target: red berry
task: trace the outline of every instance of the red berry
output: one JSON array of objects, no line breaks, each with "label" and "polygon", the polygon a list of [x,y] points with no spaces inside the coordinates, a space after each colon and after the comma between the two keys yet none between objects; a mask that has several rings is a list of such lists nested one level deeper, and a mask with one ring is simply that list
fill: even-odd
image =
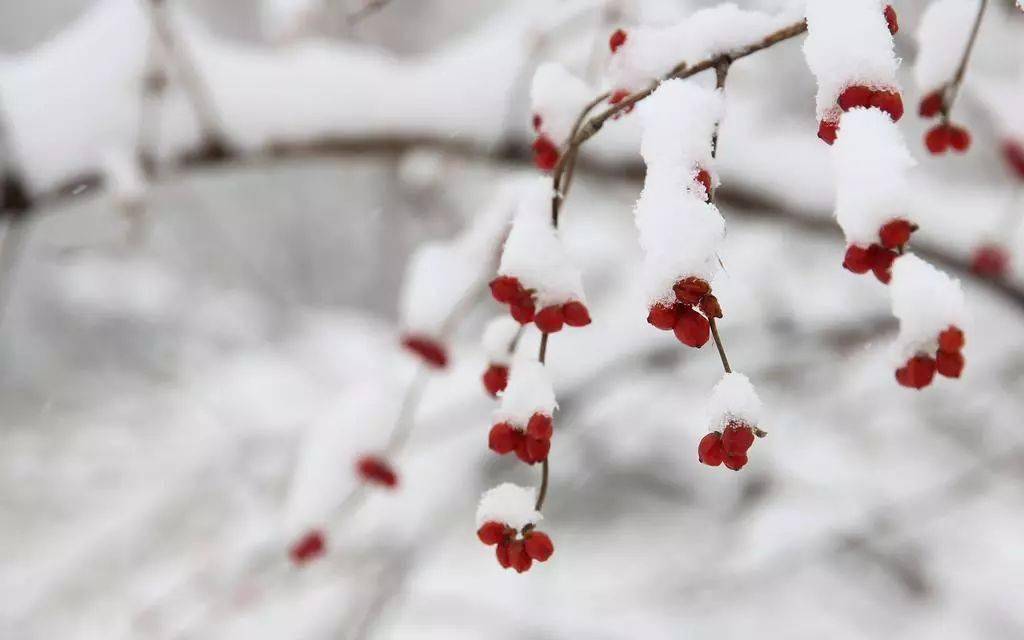
[{"label": "red berry", "polygon": [[951,378],[959,378],[964,367],[965,361],[963,355],[958,352],[951,353],[943,351],[938,351],[936,358],[936,371],[943,376]]},{"label": "red berry", "polygon": [[538,412],[533,414],[528,422],[526,431],[527,435],[533,438],[543,440],[552,438],[553,432],[553,421],[551,417],[547,415]]},{"label": "red berry", "polygon": [[499,563],[502,567],[507,569],[511,566],[510,551],[511,542],[507,540],[503,540],[497,544],[495,552],[496,552],[496,557]]},{"label": "red berry", "polygon": [[542,118],[539,114],[533,114],[532,119],[532,125],[534,130],[539,133],[544,120]]},{"label": "red berry", "polygon": [[964,152],[970,147],[971,137],[968,130],[959,126],[950,126],[950,145],[954,151],[960,152]]},{"label": "red berry", "polygon": [[538,462],[531,453],[529,443],[531,439],[523,435],[517,442],[515,450],[516,456],[523,462],[531,465]]},{"label": "red berry", "polygon": [[963,331],[955,326],[951,326],[940,333],[938,340],[939,346],[939,350],[949,353],[957,353],[961,351],[965,343],[965,339]]},{"label": "red berry", "polygon": [[868,258],[871,263],[873,272],[877,279],[884,284],[888,284],[891,279],[891,267],[898,254],[879,245],[873,244],[868,249]]},{"label": "red berry", "polygon": [[932,381],[936,370],[936,361],[927,355],[919,355],[912,358],[902,367],[896,371],[896,380],[903,386],[919,389],[929,385]]},{"label": "red berry", "polygon": [[711,177],[708,171],[700,168],[696,175],[695,180],[703,186],[705,191],[705,201],[710,203],[712,196],[712,184]]},{"label": "red berry", "polygon": [[1009,255],[1001,246],[993,244],[988,244],[977,247],[973,254],[971,268],[973,272],[981,276],[991,278],[999,278],[1005,276],[1008,270],[1009,264]]},{"label": "red berry", "polygon": [[484,373],[482,377],[484,387],[491,396],[495,396],[506,388],[508,380],[509,372],[508,367],[504,365],[491,364]]},{"label": "red berry", "polygon": [[544,562],[552,555],[554,550],[552,541],[548,535],[542,532],[534,530],[525,535],[525,541],[524,545],[526,554],[531,558],[539,562]]},{"label": "red berry", "polygon": [[489,286],[493,297],[496,301],[502,304],[511,304],[520,298],[523,290],[521,285],[517,278],[509,276],[498,276],[490,282]]},{"label": "red berry", "polygon": [[518,301],[510,306],[510,312],[512,317],[521,324],[527,324],[534,320],[535,310],[535,306],[532,299],[526,298]]},{"label": "red berry", "polygon": [[508,558],[511,565],[518,573],[522,573],[530,569],[532,565],[532,558],[526,553],[525,544],[522,540],[518,540],[511,543],[508,550]]},{"label": "red berry", "polygon": [[530,460],[526,461],[531,464],[544,461],[548,456],[551,447],[551,443],[550,439],[538,439],[530,437],[526,437],[526,450]]},{"label": "red berry", "polygon": [[909,241],[911,234],[917,228],[906,220],[898,219],[889,222],[882,226],[878,233],[883,247],[891,249],[905,245]]},{"label": "red berry", "polygon": [[847,249],[843,263],[843,267],[852,272],[858,274],[864,274],[871,270],[872,266],[871,255],[869,249],[865,249],[856,245],[850,245]]},{"label": "red berry", "polygon": [[500,455],[504,455],[517,449],[523,438],[522,433],[506,422],[503,422],[493,425],[489,433],[489,448]]},{"label": "red berry", "polygon": [[673,288],[678,301],[687,305],[693,305],[698,304],[703,296],[710,293],[711,289],[710,285],[702,279],[694,277],[687,277],[687,278],[677,281]]},{"label": "red berry", "polygon": [[710,336],[710,326],[708,320],[703,316],[691,308],[687,307],[680,312],[678,320],[674,328],[674,332],[678,340],[684,344],[691,347],[698,348],[702,347],[708,340]]},{"label": "red berry", "polygon": [[391,488],[396,487],[398,480],[397,475],[389,464],[384,460],[376,456],[368,455],[360,458],[357,462],[357,473],[364,481],[382,485]]},{"label": "red berry", "polygon": [[319,530],[311,530],[296,542],[289,550],[289,556],[292,562],[297,565],[302,565],[322,555],[325,551],[326,547],[324,534]]},{"label": "red berry", "polygon": [[534,162],[537,167],[544,171],[549,171],[555,167],[559,159],[559,149],[545,136],[541,134],[534,142],[532,146],[534,153]]},{"label": "red berry", "polygon": [[874,92],[868,87],[860,85],[855,85],[847,88],[841,93],[836,102],[844,112],[856,107],[868,107],[872,98]]},{"label": "red berry", "polygon": [[942,90],[937,90],[925,96],[922,100],[919,106],[919,116],[926,118],[931,118],[939,114],[942,110],[944,106],[944,98]]},{"label": "red berry", "polygon": [[539,330],[544,333],[555,333],[561,330],[564,324],[564,318],[561,306],[554,305],[543,308],[535,315],[534,321]]},{"label": "red berry", "polygon": [[647,320],[650,325],[662,330],[672,330],[676,323],[677,319],[677,315],[674,306],[669,306],[661,303],[657,303],[650,308]]},{"label": "red berry", "polygon": [[884,16],[889,30],[892,35],[894,35],[899,31],[899,27],[897,15],[894,9],[891,5],[886,5],[884,12]]},{"label": "red berry", "polygon": [[445,349],[441,344],[434,340],[421,336],[410,335],[402,337],[402,345],[408,350],[416,354],[428,364],[436,368],[444,368],[448,361]]},{"label": "red berry", "polygon": [[873,94],[870,100],[870,106],[877,108],[889,114],[892,120],[895,122],[900,120],[904,112],[904,108],[900,93],[895,91],[878,91]]},{"label": "red berry", "polygon": [[507,539],[506,532],[507,528],[505,524],[493,521],[487,521],[477,531],[478,538],[486,545],[496,545]]},{"label": "red berry", "polygon": [[581,327],[589,325],[591,320],[588,309],[582,302],[576,301],[571,301],[562,305],[562,314],[566,325],[573,327]]},{"label": "red berry", "polygon": [[[624,89],[620,89],[613,92],[609,98],[608,101],[610,105],[617,105],[631,95],[630,91]],[[634,103],[628,105],[613,115],[613,119],[617,119],[626,114],[632,112],[636,104]]]},{"label": "red berry", "polygon": [[929,152],[934,155],[942,154],[948,149],[951,143],[951,132],[949,127],[943,124],[939,124],[928,131],[925,136],[925,144]]},{"label": "red berry", "polygon": [[698,460],[702,463],[711,466],[718,466],[722,463],[725,453],[722,443],[722,434],[718,432],[712,432],[704,436],[701,440],[698,446]]},{"label": "red berry", "polygon": [[700,302],[699,307],[706,317],[711,318],[722,318],[723,314],[719,303],[717,297],[709,293],[702,298]]},{"label": "red berry", "polygon": [[831,146],[835,142],[839,127],[838,121],[824,121],[824,120],[819,123],[819,128],[817,134],[819,138]]},{"label": "red berry", "polygon": [[610,36],[609,43],[610,49],[613,54],[627,41],[627,33],[622,29],[618,29]]},{"label": "red berry", "polygon": [[1019,178],[1024,179],[1024,146],[1014,141],[1007,140],[1003,143],[1002,150],[1004,158],[1009,165],[1017,174]]},{"label": "red berry", "polygon": [[754,436],[753,431],[749,426],[735,423],[730,423],[723,432],[721,437],[722,446],[727,455],[733,456],[743,454],[751,447],[754,441]]},{"label": "red berry", "polygon": [[726,454],[723,460],[724,465],[730,470],[737,471],[747,464],[748,460],[747,455],[741,453],[739,454]]}]

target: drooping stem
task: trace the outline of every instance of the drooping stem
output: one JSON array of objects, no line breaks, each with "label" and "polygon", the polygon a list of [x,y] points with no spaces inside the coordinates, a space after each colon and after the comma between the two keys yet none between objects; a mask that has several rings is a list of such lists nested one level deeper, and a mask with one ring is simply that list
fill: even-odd
[{"label": "drooping stem", "polygon": [[716,318],[712,316],[708,318],[712,335],[720,357],[722,362],[723,368],[726,373],[733,373],[719,333],[717,326]]},{"label": "drooping stem", "polygon": [[959,92],[973,48],[977,39],[983,17],[989,0],[979,0],[979,6],[968,41],[956,71],[954,75],[946,89],[946,95],[943,101],[942,114],[943,122],[948,124],[950,112]]}]

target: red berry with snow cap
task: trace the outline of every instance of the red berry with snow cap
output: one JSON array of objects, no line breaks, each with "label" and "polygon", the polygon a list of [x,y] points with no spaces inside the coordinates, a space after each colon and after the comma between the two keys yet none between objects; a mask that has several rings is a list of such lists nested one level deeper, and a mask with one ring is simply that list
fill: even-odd
[{"label": "red berry with snow cap", "polygon": [[566,325],[573,327],[582,327],[591,324],[591,318],[587,308],[581,301],[571,301],[562,305],[562,314]]},{"label": "red berry with snow cap", "polygon": [[722,463],[725,453],[722,443],[722,434],[719,432],[712,432],[704,436],[699,443],[698,448],[698,461],[709,466],[718,466]]},{"label": "red berry with snow cap", "polygon": [[358,475],[366,482],[381,485],[390,488],[396,487],[398,480],[397,475],[388,462],[377,456],[368,455],[360,458],[357,462],[356,466]]},{"label": "red berry with snow cap", "polygon": [[708,320],[703,316],[689,307],[684,307],[679,313],[678,320],[673,330],[678,340],[684,344],[691,347],[698,348],[702,347],[708,340],[710,336],[710,326]]},{"label": "red berry with snow cap", "polygon": [[868,256],[872,266],[872,271],[878,280],[884,284],[888,284],[891,279],[891,268],[893,263],[898,256],[895,252],[873,244],[868,248]]},{"label": "red berry with snow cap", "polygon": [[553,434],[553,421],[551,417],[547,415],[538,412],[533,414],[529,420],[527,425],[526,432],[530,437],[538,439],[550,439]]},{"label": "red berry with snow cap", "polygon": [[673,329],[677,320],[677,315],[674,305],[666,305],[661,303],[657,303],[650,307],[647,322],[653,326],[659,329],[668,331]]},{"label": "red berry with snow cap", "polygon": [[868,107],[874,94],[870,88],[862,85],[853,85],[845,89],[837,99],[837,103],[844,112],[857,107]]},{"label": "red berry with snow cap", "polygon": [[711,292],[711,286],[703,279],[694,277],[688,277],[678,281],[674,286],[673,289],[679,302],[688,305],[693,305],[698,304],[703,296]]},{"label": "red berry with snow cap", "polygon": [[895,9],[890,5],[886,5],[884,11],[884,15],[890,34],[895,35],[899,30],[898,18]]},{"label": "red berry with snow cap", "polygon": [[618,29],[611,34],[609,41],[609,45],[610,49],[613,54],[627,41],[627,33],[622,29]]},{"label": "red berry with snow cap", "polygon": [[321,530],[312,530],[307,533],[294,544],[289,550],[289,557],[293,563],[300,566],[309,562],[323,555],[326,550],[325,536]]},{"label": "red berry with snow cap", "polygon": [[855,245],[850,245],[847,249],[843,263],[843,267],[852,272],[858,274],[864,274],[871,270],[873,265],[869,250]]},{"label": "red berry with snow cap", "polygon": [[883,90],[875,92],[870,99],[870,106],[877,108],[889,114],[892,120],[896,122],[900,120],[904,112],[904,108],[900,92]]},{"label": "red berry with snow cap", "polygon": [[961,351],[965,343],[965,338],[962,330],[955,326],[951,326],[940,333],[938,340],[939,344],[939,350],[950,353],[957,353]]},{"label": "red berry with snow cap", "polygon": [[492,521],[487,521],[477,531],[478,538],[486,545],[490,546],[498,544],[509,538],[509,534],[513,531],[503,523]]},{"label": "red berry with snow cap", "polygon": [[495,396],[506,388],[508,382],[509,370],[507,366],[496,364],[491,364],[482,376],[483,385],[487,391],[491,396]]},{"label": "red berry with snow cap", "polygon": [[723,318],[723,313],[720,304],[716,296],[709,293],[702,298],[699,305],[700,310],[702,311],[707,318]]},{"label": "red berry with snow cap", "polygon": [[564,318],[561,306],[553,305],[542,309],[534,316],[534,322],[540,331],[544,333],[555,333],[561,330],[564,324]]},{"label": "red berry with snow cap", "polygon": [[929,385],[933,380],[936,369],[936,365],[935,360],[926,355],[917,355],[912,358],[902,367],[896,371],[896,378],[900,385],[916,389],[920,389]]},{"label": "red berry with snow cap", "polygon": [[819,122],[819,128],[817,134],[819,138],[831,146],[836,140],[839,127],[838,121],[828,121],[824,120]]},{"label": "red berry with snow cap", "polygon": [[754,441],[754,436],[752,428],[745,424],[734,422],[728,425],[724,430],[721,438],[722,446],[727,455],[734,456],[746,453],[752,445]]},{"label": "red berry with snow cap", "polygon": [[705,191],[705,201],[710,202],[712,198],[712,181],[710,173],[704,169],[699,169],[694,180],[703,186]]},{"label": "red berry with snow cap", "polygon": [[491,450],[500,455],[504,455],[516,450],[522,441],[523,437],[522,433],[506,422],[503,422],[493,425],[489,433],[488,443]]},{"label": "red berry with snow cap", "polygon": [[534,530],[525,534],[524,549],[528,556],[534,560],[540,562],[544,562],[552,556],[554,550],[553,544],[549,536],[541,531]]},{"label": "red berry with snow cap", "polygon": [[497,276],[489,284],[493,299],[502,304],[510,304],[520,299],[523,294],[523,289],[518,279],[510,276]]},{"label": "red berry with snow cap", "polygon": [[909,241],[911,234],[918,228],[907,220],[897,219],[889,222],[882,226],[878,233],[883,247],[891,249],[903,246]]}]

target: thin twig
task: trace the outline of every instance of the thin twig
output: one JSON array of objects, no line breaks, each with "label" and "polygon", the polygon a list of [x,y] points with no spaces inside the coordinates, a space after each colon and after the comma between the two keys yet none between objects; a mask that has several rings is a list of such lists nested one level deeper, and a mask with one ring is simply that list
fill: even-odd
[{"label": "thin twig", "polygon": [[389,4],[391,0],[368,0],[364,5],[357,10],[349,14],[346,18],[346,23],[350,28],[355,26],[367,18],[383,9]]},{"label": "thin twig", "polygon": [[950,112],[959,92],[971,54],[973,50],[987,5],[987,0],[979,0],[978,11],[966,46],[955,74],[946,90],[946,97],[943,101],[942,116],[943,122],[948,123]]}]

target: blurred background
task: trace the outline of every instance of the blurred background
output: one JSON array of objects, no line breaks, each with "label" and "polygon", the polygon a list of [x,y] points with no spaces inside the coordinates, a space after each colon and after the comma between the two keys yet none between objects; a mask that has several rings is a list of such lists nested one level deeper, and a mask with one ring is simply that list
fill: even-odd
[{"label": "blurred background", "polygon": [[[1024,16],[1007,0],[992,0],[954,118],[970,127],[975,142],[967,156],[927,156],[920,141],[928,123],[916,116],[913,30],[926,2],[895,0],[906,118],[899,124],[920,163],[914,174],[915,250],[962,281],[971,311],[964,377],[915,392],[895,385],[888,349],[897,329],[884,286],[841,269],[845,241],[831,217],[832,181],[827,149],[815,136],[814,85],[796,38],[732,66],[719,148],[720,205],[729,229],[716,288],[726,314],[720,324],[733,366],[751,377],[766,405],[768,438],[755,442],[747,467],[737,473],[696,463],[706,400],[722,369],[711,345],[693,351],[648,326],[636,275],[640,254],[631,213],[643,177],[636,118],[616,119],[589,143],[564,212],[562,237],[584,274],[593,325],[554,336],[547,354],[560,401],[543,529],[554,539],[555,556],[522,576],[501,569],[475,535],[474,512],[481,492],[503,481],[536,484],[538,471],[486,449],[493,401],[481,387],[483,325],[503,312],[481,287],[455,316],[448,369],[427,375],[401,346],[400,294],[410,254],[425,242],[452,240],[484,218],[511,214],[509,191],[536,173],[530,158],[529,81],[538,62],[557,59],[600,91],[609,35],[617,26],[670,23],[708,3],[683,0],[389,0],[163,0],[0,0],[0,156],[6,183],[0,278],[0,636],[13,639],[148,638],[1019,638],[1024,637],[1024,434],[1024,298],[1021,178],[1003,163],[1000,144],[1024,137]],[[358,484],[354,460],[385,445],[399,422],[409,437],[391,458],[400,479],[395,490]],[[293,564],[287,550],[311,530],[324,532],[326,552],[312,563]],[[975,259],[985,245],[1002,250],[1009,264],[987,269]],[[761,0],[739,6],[780,12],[791,2]]]}]

